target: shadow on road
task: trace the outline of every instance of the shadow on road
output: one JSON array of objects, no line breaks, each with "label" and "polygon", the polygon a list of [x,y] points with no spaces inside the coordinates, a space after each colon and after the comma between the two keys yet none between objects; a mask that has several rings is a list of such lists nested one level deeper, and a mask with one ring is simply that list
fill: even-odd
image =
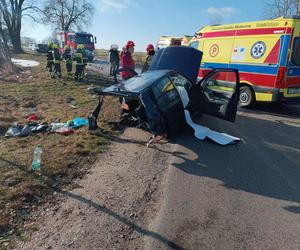
[{"label": "shadow on road", "polygon": [[298,214],[300,214],[300,207],[294,206],[287,206],[289,207],[285,207],[283,208],[290,212]]},{"label": "shadow on road", "polygon": [[[280,123],[249,117],[239,116],[235,124],[231,124],[221,121],[213,119],[204,119],[202,124],[220,132],[225,132],[242,138],[244,142],[234,146],[228,146],[224,147],[205,141],[200,141],[194,138],[191,134],[180,135],[177,140],[177,144],[185,150],[182,151],[189,152],[184,154],[180,151],[168,152],[178,158],[177,163],[172,164],[185,173],[201,177],[208,177],[222,181],[224,186],[229,189],[239,190],[271,198],[294,202],[300,202],[300,149],[299,145],[300,139],[300,129],[295,127]],[[290,212],[299,212],[300,208],[294,207],[286,208]]]},{"label": "shadow on road", "polygon": [[300,107],[300,101],[299,104],[295,105],[289,104],[284,104],[264,103],[258,103],[254,106],[249,108],[239,108],[240,111],[243,112],[254,114],[258,113],[263,114],[274,115],[278,115],[287,118],[299,118],[300,120],[300,110],[299,105]]},{"label": "shadow on road", "polygon": [[[225,132],[241,138],[243,141],[238,144],[224,147],[216,144],[210,141],[200,141],[194,138],[191,132],[177,136],[176,143],[185,149],[189,154],[180,150],[170,151],[164,150],[154,144],[150,147],[180,159],[180,163],[172,164],[183,172],[197,176],[214,178],[220,180],[226,188],[231,189],[240,190],[270,198],[300,203],[300,148],[299,144],[300,140],[300,129],[294,126],[288,124],[244,116],[238,116],[235,124],[233,124],[209,117],[204,117],[200,120],[201,124],[219,132]],[[300,106],[289,106],[283,105],[278,109],[278,105],[262,106],[258,105],[256,109],[243,111],[245,112],[273,114],[294,118],[300,118]],[[123,139],[117,138],[118,143],[136,143],[142,146],[146,143],[132,139]],[[298,211],[297,209],[286,209],[292,212]],[[192,159],[189,155],[193,155]]]}]

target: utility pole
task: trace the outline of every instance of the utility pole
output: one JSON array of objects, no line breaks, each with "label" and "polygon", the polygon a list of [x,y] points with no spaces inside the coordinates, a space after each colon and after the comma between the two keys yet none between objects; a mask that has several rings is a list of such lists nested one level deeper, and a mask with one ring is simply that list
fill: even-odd
[{"label": "utility pole", "polygon": [[300,10],[300,0],[297,0],[296,5],[297,3],[297,12],[296,13],[297,15],[300,14],[299,12]]}]

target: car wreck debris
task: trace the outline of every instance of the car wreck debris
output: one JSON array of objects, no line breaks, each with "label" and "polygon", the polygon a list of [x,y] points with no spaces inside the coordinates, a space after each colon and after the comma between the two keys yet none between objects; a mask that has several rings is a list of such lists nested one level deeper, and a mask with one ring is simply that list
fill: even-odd
[{"label": "car wreck debris", "polygon": [[[240,140],[238,138],[213,131],[194,122],[203,114],[208,114],[234,123],[236,115],[240,85],[239,72],[235,69],[215,69],[211,71],[203,78],[199,82],[197,79],[202,56],[202,52],[190,47],[181,47],[175,46],[159,50],[156,54],[148,71],[125,81],[119,84],[118,79],[115,75],[115,85],[105,88],[93,88],[92,91],[101,97],[106,96],[114,96],[120,98],[124,113],[131,119],[137,122],[137,126],[143,123],[147,124],[144,128],[149,129],[154,135],[161,135],[165,133],[170,137],[177,134],[187,124],[195,130],[195,136],[199,139],[209,138],[222,145],[226,145]],[[101,98],[97,107],[93,113],[89,118],[89,125],[90,129],[96,129],[95,125],[103,102],[103,98]],[[127,69],[122,69],[118,71],[123,71]],[[148,146],[152,141],[150,139]]]}]

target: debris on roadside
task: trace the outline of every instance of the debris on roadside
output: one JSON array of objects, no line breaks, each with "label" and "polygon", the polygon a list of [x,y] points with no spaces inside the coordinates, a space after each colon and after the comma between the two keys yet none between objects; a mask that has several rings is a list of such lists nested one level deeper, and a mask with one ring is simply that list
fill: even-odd
[{"label": "debris on roadside", "polygon": [[23,126],[16,123],[14,123],[8,130],[5,135],[5,137],[25,137],[31,134],[32,133],[29,125],[27,125]]},{"label": "debris on roadside", "polygon": [[51,123],[50,126],[50,132],[55,132],[59,129],[63,128],[66,124],[65,123],[55,122],[53,123]]},{"label": "debris on roadside", "polygon": [[71,108],[75,109],[79,108],[77,106],[73,105],[69,105]]},{"label": "debris on roadside", "polygon": [[32,115],[25,116],[26,120],[29,121],[37,121],[38,119],[37,115],[34,114]]},{"label": "debris on roadside", "polygon": [[69,135],[74,134],[74,130],[72,128],[68,127],[62,127],[60,128],[56,130],[55,129],[55,133],[57,133],[63,135]]},{"label": "debris on roadside", "polygon": [[34,154],[32,164],[31,166],[32,170],[40,170],[41,168],[41,159],[42,149],[41,145],[37,145],[34,151]]},{"label": "debris on roadside", "polygon": [[88,119],[84,118],[76,117],[78,118],[74,118],[68,125],[72,128],[79,128],[84,126],[88,126],[89,124]]},{"label": "debris on roadside", "polygon": [[33,133],[41,133],[46,132],[48,131],[50,127],[49,125],[45,123],[40,123],[42,124],[33,124],[35,125],[31,127],[32,134]]},{"label": "debris on roadside", "polygon": [[[43,123],[37,123],[31,121],[27,124],[25,125],[21,125],[16,122],[8,129],[5,135],[6,138],[11,137],[24,137],[28,136],[32,134],[41,133],[57,133],[63,135],[69,135],[74,134],[74,130],[79,128],[81,127],[88,126],[88,119],[84,118],[76,117],[74,119],[64,123],[58,122],[54,122],[49,124],[45,122]],[[37,117],[32,115],[27,118],[28,121],[29,119],[34,121]]]},{"label": "debris on roadside", "polygon": [[65,99],[67,103],[71,103],[76,100],[75,99],[75,98],[71,96],[67,96]]}]

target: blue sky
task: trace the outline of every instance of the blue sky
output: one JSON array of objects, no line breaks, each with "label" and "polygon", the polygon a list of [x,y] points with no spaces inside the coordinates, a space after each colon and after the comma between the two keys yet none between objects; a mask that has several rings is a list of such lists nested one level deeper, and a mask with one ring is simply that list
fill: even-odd
[{"label": "blue sky", "polygon": [[[109,48],[110,44],[117,43],[120,47],[125,44],[127,40],[133,40],[136,44],[136,50],[143,51],[148,43],[156,44],[158,38],[162,35],[179,36],[193,34],[202,26],[215,23],[227,23],[259,20],[264,18],[264,1],[260,0],[243,1],[233,0],[212,0],[208,1],[200,0],[127,0],[94,0],[95,13],[91,25],[87,25],[85,30],[94,34],[98,40],[97,48]],[[22,30],[22,35],[33,37],[39,41],[51,34],[51,27],[25,21]]]}]

